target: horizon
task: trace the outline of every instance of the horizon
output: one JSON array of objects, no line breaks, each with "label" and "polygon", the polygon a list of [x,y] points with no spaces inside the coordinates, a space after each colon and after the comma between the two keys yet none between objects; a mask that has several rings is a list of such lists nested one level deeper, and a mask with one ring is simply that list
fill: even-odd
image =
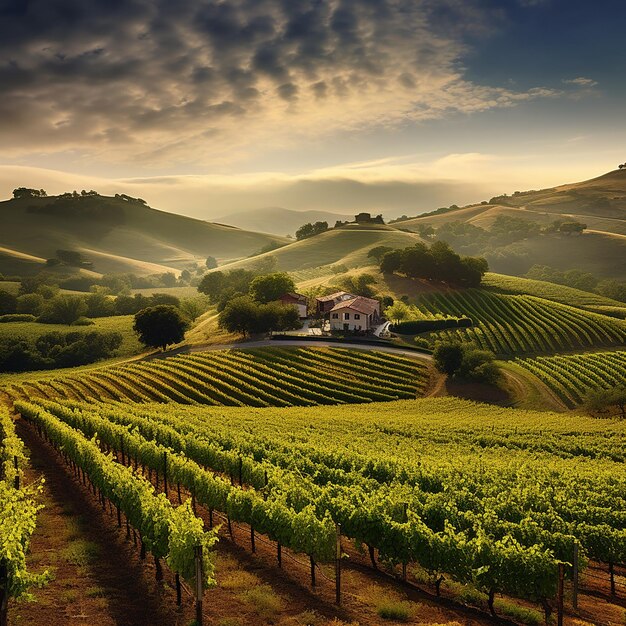
[{"label": "horizon", "polygon": [[2,9],[0,74],[5,88],[0,127],[4,150],[0,159],[0,193],[7,197],[16,186],[42,187],[52,194],[80,188],[145,197],[151,207],[209,220],[236,212],[268,207],[348,213],[358,210],[381,211],[386,217],[420,213],[451,204],[464,205],[518,190],[538,189],[589,179],[615,169],[624,160],[620,147],[624,142],[621,103],[625,88],[617,64],[626,17],[623,4],[609,0],[602,11],[588,3],[545,0],[447,2],[309,2],[285,5],[277,0],[192,3],[131,2],[108,7],[96,0],[80,6],[61,0],[50,7],[15,2]]}]

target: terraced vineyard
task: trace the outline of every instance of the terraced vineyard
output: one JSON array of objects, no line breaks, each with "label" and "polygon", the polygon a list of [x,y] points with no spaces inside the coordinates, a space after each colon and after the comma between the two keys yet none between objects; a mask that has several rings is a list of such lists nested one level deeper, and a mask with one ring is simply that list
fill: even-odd
[{"label": "terraced vineyard", "polygon": [[92,401],[175,402],[187,404],[238,406],[297,406],[370,402],[414,398],[422,393],[430,374],[423,362],[383,352],[350,350],[335,348],[271,348],[252,350],[223,350],[131,363],[127,365],[93,370],[88,373],[11,385],[5,390],[16,399],[53,398]]},{"label": "terraced vineyard", "polygon": [[421,295],[417,305],[426,314],[442,313],[454,316],[468,316],[475,322],[472,328],[440,331],[435,336],[443,338],[457,338],[474,342],[481,347],[502,355],[567,351],[597,346],[614,346],[623,344],[626,340],[626,322],[529,295],[501,295],[478,289],[470,289],[462,291]]},{"label": "terraced vineyard", "polygon": [[582,401],[587,391],[597,389],[606,389],[619,384],[626,384],[626,351],[605,352],[570,355],[517,359],[516,363],[539,378],[569,406],[574,407]]}]

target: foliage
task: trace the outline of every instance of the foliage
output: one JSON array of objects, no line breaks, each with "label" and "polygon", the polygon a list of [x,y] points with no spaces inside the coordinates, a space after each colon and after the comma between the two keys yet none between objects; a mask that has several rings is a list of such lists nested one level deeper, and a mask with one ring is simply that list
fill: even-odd
[{"label": "foliage", "polygon": [[179,343],[184,339],[184,335],[189,326],[188,322],[183,316],[177,307],[170,305],[160,304],[140,311],[136,314],[133,328],[138,335],[141,342],[148,347],[159,347],[164,351],[169,344]]},{"label": "foliage", "polygon": [[192,322],[202,315],[208,308],[209,305],[207,297],[202,296],[191,298],[185,298],[181,300],[178,307],[185,317]]},{"label": "foliage", "polygon": [[23,322],[32,322],[36,321],[36,317],[30,314],[16,313],[14,314],[10,314],[0,315],[0,323]]},{"label": "foliage", "polygon": [[282,296],[287,293],[295,291],[295,285],[293,280],[287,273],[274,273],[255,277],[250,284],[249,292],[251,297],[258,302],[262,303],[266,303],[278,300]]},{"label": "foliage", "polygon": [[419,243],[413,246],[400,250],[394,250],[383,255],[380,268],[383,273],[399,272],[411,278],[418,278],[441,281],[466,286],[477,286],[488,268],[487,263],[483,258],[461,257],[452,251],[448,244],[437,240],[429,249],[425,244]]},{"label": "foliage", "polygon": [[338,282],[338,286],[345,291],[352,294],[365,297],[372,298],[374,295],[374,291],[371,286],[376,280],[372,274],[367,273],[363,273],[358,275],[351,275],[347,276]]},{"label": "foliage", "polygon": [[42,189],[32,189],[24,187],[20,187],[13,190],[13,199],[32,198],[37,198],[46,197],[47,195],[46,191]]},{"label": "foliage", "polygon": [[47,301],[40,317],[39,321],[45,323],[57,323],[70,325],[81,317],[86,315],[88,310],[88,306],[84,298],[80,296],[61,294]]},{"label": "foliage", "polygon": [[107,357],[114,353],[120,346],[122,342],[122,337],[119,333],[113,332],[106,333],[94,331],[87,333],[72,332],[68,333],[53,332],[41,335],[35,340],[30,340],[18,337],[7,337],[0,339],[0,371],[8,371],[15,372],[73,366],[88,364]]},{"label": "foliage", "polygon": [[0,290],[0,315],[3,315],[16,313],[17,309],[17,298],[15,295],[4,290]]},{"label": "foliage", "polygon": [[367,257],[375,259],[379,264],[383,257],[387,252],[392,252],[393,248],[383,245],[379,245],[369,250]]},{"label": "foliage", "polygon": [[219,326],[227,331],[241,333],[245,335],[265,333],[273,331],[282,331],[300,328],[301,324],[296,306],[286,306],[279,302],[258,303],[249,296],[240,296],[231,300],[220,313],[218,320]]},{"label": "foliage", "polygon": [[214,269],[218,267],[218,264],[216,260],[213,256],[208,256],[205,261],[205,265],[207,269]]},{"label": "foliage", "polygon": [[470,344],[465,344],[450,342],[439,342],[435,347],[433,354],[435,365],[439,371],[452,377],[491,383],[496,382],[500,375],[499,370],[494,362],[494,354],[488,351],[478,349]]},{"label": "foliage", "polygon": [[297,229],[295,234],[297,240],[300,240],[311,237],[324,232],[328,230],[328,223],[325,221],[316,221],[318,222],[305,224]]}]

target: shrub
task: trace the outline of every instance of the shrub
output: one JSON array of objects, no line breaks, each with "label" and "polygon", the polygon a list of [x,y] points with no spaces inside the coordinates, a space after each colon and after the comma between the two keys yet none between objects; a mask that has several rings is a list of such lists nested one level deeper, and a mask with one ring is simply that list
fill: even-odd
[{"label": "shrub", "polygon": [[15,313],[13,314],[0,315],[0,323],[19,322],[33,322],[37,319],[34,315],[28,314],[19,314]]},{"label": "shrub", "polygon": [[433,355],[436,368],[441,372],[453,377],[489,383],[496,383],[500,376],[500,370],[494,361],[495,357],[490,351],[481,350],[470,344],[463,344],[456,342],[440,342],[436,345]]},{"label": "shrub", "polygon": [[407,622],[410,620],[412,613],[412,607],[409,602],[392,599],[384,599],[378,603],[376,609],[379,616],[384,619],[388,619],[403,622]]},{"label": "shrub", "polygon": [[78,318],[73,324],[75,326],[88,326],[93,325],[96,323],[89,318],[83,317]]}]

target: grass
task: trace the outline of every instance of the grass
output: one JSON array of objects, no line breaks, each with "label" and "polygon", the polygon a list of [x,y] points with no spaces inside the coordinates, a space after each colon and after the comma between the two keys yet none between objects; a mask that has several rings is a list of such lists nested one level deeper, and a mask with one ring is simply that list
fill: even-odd
[{"label": "grass", "polygon": [[376,612],[381,618],[391,620],[402,622],[408,622],[411,618],[413,612],[413,608],[410,602],[398,600],[393,598],[388,598],[378,601],[376,608]]},{"label": "grass", "polygon": [[260,582],[258,578],[253,574],[244,570],[237,570],[228,573],[223,579],[221,579],[219,584],[221,588],[232,590],[244,590],[259,584]]},{"label": "grass", "polygon": [[99,546],[96,544],[87,540],[76,539],[61,551],[61,557],[66,561],[71,564],[79,566],[86,566],[92,564],[99,558],[100,554]]},{"label": "grass", "polygon": [[277,595],[269,585],[262,584],[251,588],[241,594],[240,598],[248,604],[261,616],[267,619],[272,617],[284,609],[284,603],[281,597]]},{"label": "grass", "polygon": [[494,608],[497,613],[511,618],[518,622],[532,626],[541,626],[545,621],[543,613],[537,610],[527,607],[521,606],[510,601],[502,599],[496,599],[494,603]]},{"label": "grass", "polygon": [[[26,253],[44,259],[51,257],[57,249],[79,250],[94,263],[94,270],[103,273],[133,272],[139,274],[148,274],[182,269],[185,265],[198,260],[203,262],[209,254],[220,260],[245,257],[256,252],[271,242],[288,242],[286,238],[242,230],[153,209],[138,203],[131,203],[109,197],[101,197],[79,200],[81,211],[99,210],[111,217],[105,220],[96,216],[87,219],[69,220],[62,215],[42,214],[33,215],[28,208],[43,209],[55,201],[55,196],[0,202],[3,230],[3,246],[19,253]],[[0,255],[0,272],[9,275],[16,266],[15,255]],[[53,211],[75,209],[76,205],[70,200],[61,200],[54,206]]]}]

